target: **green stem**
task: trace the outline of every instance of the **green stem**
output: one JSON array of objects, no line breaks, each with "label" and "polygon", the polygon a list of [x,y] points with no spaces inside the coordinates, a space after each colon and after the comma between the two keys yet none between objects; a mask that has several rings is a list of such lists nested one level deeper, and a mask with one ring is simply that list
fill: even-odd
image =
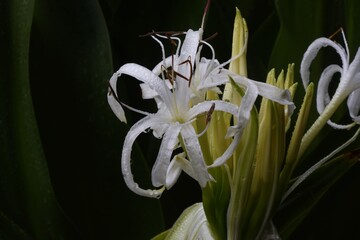
[{"label": "green stem", "polygon": [[297,158],[298,159],[300,159],[313,140],[317,137],[319,133],[330,119],[334,113],[346,97],[348,95],[338,92],[334,95],[334,96],[330,103],[327,105],[325,109],[305,134],[302,140]]}]

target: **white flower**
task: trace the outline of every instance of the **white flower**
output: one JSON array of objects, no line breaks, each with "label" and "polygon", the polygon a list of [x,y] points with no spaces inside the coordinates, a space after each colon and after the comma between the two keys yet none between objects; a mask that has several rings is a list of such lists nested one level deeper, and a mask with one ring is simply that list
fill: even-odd
[{"label": "white flower", "polygon": [[[301,65],[300,72],[305,89],[309,85],[310,65],[316,56],[321,48],[329,46],[335,49],[341,58],[342,66],[333,64],[324,69],[318,83],[316,104],[318,112],[326,118],[329,125],[335,128],[344,129],[350,129],[354,124],[343,125],[337,124],[329,120],[332,115],[342,102],[348,97],[347,103],[349,110],[349,114],[355,123],[360,124],[360,114],[359,116],[360,103],[360,48],[359,48],[353,61],[350,64],[349,57],[350,59],[348,46],[343,31],[342,34],[345,45],[345,49],[339,44],[327,38],[320,38],[315,40],[308,48],[304,55]],[[336,73],[340,73],[341,77],[337,88],[333,96],[331,97],[328,89],[331,81]]]},{"label": "white flower", "polygon": [[[221,111],[236,115],[238,114],[238,107],[233,104],[218,100],[201,102],[193,106],[190,103],[193,92],[189,86],[193,77],[194,65],[202,33],[202,28],[198,31],[189,30],[187,33],[179,54],[177,53],[167,58],[163,55],[163,61],[151,71],[139,65],[132,63],[123,65],[111,78],[108,97],[108,101],[112,109],[118,118],[125,123],[126,120],[125,115],[117,97],[116,87],[118,78],[123,74],[131,76],[144,83],[143,88],[143,97],[148,97],[153,98],[157,101],[158,111],[155,113],[140,112],[147,115],[131,127],[125,139],[122,154],[122,170],[126,184],[131,190],[140,195],[151,197],[159,197],[165,188],[170,188],[176,181],[182,169],[199,182],[202,187],[205,187],[207,182],[212,179],[207,169],[198,139],[199,135],[193,127],[192,122],[196,120],[197,116],[205,114],[212,108],[216,111]],[[153,130],[154,136],[162,138],[160,149],[156,160],[152,170],[152,184],[156,187],[162,187],[159,189],[144,189],[140,188],[133,178],[131,170],[131,152],[133,143],[138,136],[148,129]],[[173,68],[173,79],[167,78],[161,79],[159,76],[169,67]],[[171,160],[174,149],[179,148],[179,143],[181,143],[185,153],[181,153],[177,155]]]}]

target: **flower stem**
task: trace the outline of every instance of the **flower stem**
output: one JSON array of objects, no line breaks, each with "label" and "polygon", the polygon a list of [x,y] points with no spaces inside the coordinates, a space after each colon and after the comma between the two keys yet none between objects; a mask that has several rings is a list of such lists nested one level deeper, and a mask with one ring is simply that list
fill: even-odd
[{"label": "flower stem", "polygon": [[306,150],[314,139],[319,133],[323,128],[327,122],[332,116],[346,97],[346,95],[345,94],[341,94],[337,91],[332,99],[321,114],[320,115],[305,134],[302,140],[297,158],[300,159],[303,155]]}]

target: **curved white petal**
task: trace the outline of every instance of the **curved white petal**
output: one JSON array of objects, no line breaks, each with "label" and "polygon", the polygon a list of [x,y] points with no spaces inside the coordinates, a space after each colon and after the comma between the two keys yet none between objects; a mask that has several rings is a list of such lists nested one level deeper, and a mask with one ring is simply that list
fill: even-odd
[{"label": "curved white petal", "polygon": [[236,149],[240,141],[242,134],[242,132],[243,128],[241,129],[237,129],[236,132],[237,132],[234,137],[230,145],[229,146],[222,155],[213,162],[208,168],[212,168],[220,166],[224,164],[232,155]]},{"label": "curved white petal", "polygon": [[229,128],[226,137],[234,137],[232,142],[223,154],[213,162],[214,163],[208,167],[211,168],[216,167],[224,164],[232,155],[240,141],[243,131],[247,124],[249,120],[251,111],[258,95],[258,91],[256,85],[251,82],[248,82],[247,90],[241,102],[238,112],[238,121],[236,125]]},{"label": "curved white petal", "polygon": [[338,72],[341,74],[342,73],[342,69],[340,66],[336,65],[330,65],[326,68],[325,68],[319,80],[317,91],[316,104],[317,102],[317,112],[321,114],[324,110],[326,106],[330,101],[330,96],[328,92],[329,85],[331,81],[334,74]]},{"label": "curved white petal", "polygon": [[349,110],[350,115],[354,122],[355,122],[358,124],[360,124],[360,89],[358,89],[351,93],[348,99],[347,103]]},{"label": "curved white petal", "polygon": [[241,103],[239,109],[238,117],[238,121],[237,125],[242,128],[246,128],[245,127],[250,117],[250,113],[253,107],[259,92],[257,86],[252,82],[248,82],[247,85],[247,89],[241,101]]},{"label": "curved white petal", "polygon": [[142,98],[145,99],[150,99],[154,98],[158,96],[158,93],[152,89],[150,88],[148,84],[142,83],[141,85],[140,83],[140,87],[142,92]]},{"label": "curved white petal", "polygon": [[185,157],[185,153],[181,153],[176,155],[175,155],[171,161],[169,166],[167,170],[166,177],[166,183],[165,185],[168,190],[175,184],[180,175],[182,171],[182,169],[181,162],[177,160]]},{"label": "curved white petal", "polygon": [[151,116],[147,116],[142,119],[132,126],[125,138],[122,152],[121,165],[123,175],[125,182],[129,189],[139,195],[143,196],[156,198],[160,196],[164,190],[164,187],[160,189],[150,190],[152,189],[141,189],[138,185],[134,180],[133,175],[131,169],[131,155],[132,147],[136,138],[143,132],[150,128],[157,119],[153,119]]},{"label": "curved white petal", "polygon": [[231,103],[219,100],[208,100],[210,101],[205,101],[197,104],[190,109],[187,114],[187,119],[190,120],[194,118],[200,114],[208,112],[210,108],[211,108],[214,103],[215,106],[214,111],[220,111],[229,113],[235,116],[237,116],[238,112],[238,106],[235,105]]},{"label": "curved white petal", "polygon": [[289,112],[292,113],[295,107],[293,102],[291,100],[291,93],[287,90],[281,89],[275,86],[268,84],[252,80],[248,78],[234,73],[226,69],[222,69],[220,73],[214,74],[216,73],[211,73],[206,81],[203,81],[199,87],[201,89],[214,87],[229,82],[229,76],[237,83],[242,87],[247,87],[249,82],[256,85],[258,90],[258,94],[273,101],[277,102],[283,105],[289,105]]},{"label": "curved white petal", "polygon": [[317,55],[320,49],[324,47],[330,46],[335,49],[338,54],[340,55],[344,71],[347,71],[348,67],[348,57],[346,52],[344,48],[340,45],[326,38],[320,38],[311,43],[310,45],[305,53],[301,63],[300,70],[301,77],[305,88],[308,86],[310,80],[309,75],[310,77],[310,66],[312,62]]},{"label": "curved white petal", "polygon": [[170,112],[173,109],[172,104],[173,101],[171,97],[171,93],[169,89],[165,86],[162,79],[161,79],[148,69],[140,65],[133,63],[129,63],[124,65],[116,72],[118,78],[122,75],[120,74],[125,74],[133,77],[142,82],[146,83],[152,90],[156,91],[163,101],[169,110]]},{"label": "curved white petal", "polygon": [[118,101],[117,96],[117,74],[113,74],[109,82],[110,85],[108,91],[107,97],[108,103],[114,113],[118,119],[122,122],[127,122],[126,119],[124,111],[121,105]]},{"label": "curved white petal", "polygon": [[191,165],[194,172],[194,176],[198,181],[201,187],[205,187],[208,181],[213,180],[212,176],[208,173],[206,164],[205,163],[200,144],[198,140],[197,135],[194,129],[191,124],[185,124],[182,129],[181,131],[181,135],[183,139],[185,148]]},{"label": "curved white petal", "polygon": [[169,67],[173,67],[173,65],[178,64],[178,56],[176,55],[172,55],[164,59],[155,66],[152,71],[154,74],[158,76],[159,75],[165,70],[169,68]]},{"label": "curved white petal", "polygon": [[169,167],[171,157],[175,147],[177,145],[178,141],[178,136],[182,126],[178,123],[177,122],[175,123],[170,125],[167,129],[163,137],[157,158],[153,167],[151,176],[152,178],[152,183],[155,187],[159,187],[165,185],[166,185],[166,179],[167,171]]}]

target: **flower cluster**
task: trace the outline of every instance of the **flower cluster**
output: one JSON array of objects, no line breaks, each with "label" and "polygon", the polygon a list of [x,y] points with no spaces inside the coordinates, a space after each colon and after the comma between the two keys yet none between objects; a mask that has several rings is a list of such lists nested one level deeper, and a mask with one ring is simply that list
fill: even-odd
[{"label": "flower cluster", "polygon": [[[181,33],[163,33],[153,32],[149,34],[160,46],[162,57],[161,61],[151,70],[134,63],[127,63],[114,73],[109,82],[108,101],[111,108],[120,121],[127,122],[123,106],[145,116],[132,126],[125,137],[121,159],[122,172],[128,188],[137,194],[148,197],[160,197],[165,189],[171,189],[183,171],[199,183],[202,190],[202,202],[187,208],[169,231],[159,235],[159,239],[166,235],[167,239],[279,239],[273,218],[277,211],[297,201],[298,197],[293,198],[299,186],[308,180],[310,174],[314,179],[329,175],[319,170],[329,162],[339,171],[329,177],[338,178],[358,161],[358,156],[354,154],[338,156],[340,152],[350,145],[360,133],[360,129],[347,141],[322,159],[305,167],[301,166],[306,151],[326,124],[338,129],[349,129],[360,123],[360,49],[350,64],[349,50],[343,33],[345,48],[330,39],[320,38],[314,41],[305,53],[300,68],[300,73],[305,89],[305,94],[296,119],[291,123],[295,106],[292,100],[298,83],[294,82],[294,64],[289,64],[286,74],[282,71],[277,77],[274,69],[268,73],[266,82],[255,81],[247,78],[246,56],[248,39],[247,25],[237,9],[234,26],[232,56],[228,61],[221,63],[216,59],[215,51],[209,43],[203,40],[203,26],[196,31],[192,30]],[[152,130],[153,136],[162,140],[151,174],[151,181],[155,189],[143,189],[135,182],[131,168],[131,154],[133,145],[140,134]],[[320,115],[308,129],[311,104],[314,93],[314,83],[310,82],[310,67],[321,47],[332,46],[340,56],[343,65],[330,65],[322,72],[317,85],[316,106]],[[151,113],[133,108],[122,102],[117,90],[121,77],[125,74],[139,81],[143,99],[152,99],[156,102],[157,112]],[[330,121],[333,115],[346,98],[352,123],[343,125]],[[336,73],[340,73],[340,81],[333,95],[329,93],[330,83]],[[314,194],[314,199],[318,200],[334,181],[322,185],[318,193]],[[168,43],[177,48],[168,55],[163,44]],[[201,52],[204,47],[208,48],[212,54],[210,58],[202,57]],[[258,96],[262,96],[260,106],[254,106]],[[306,211],[312,207],[312,203],[308,203]],[[346,164],[338,164],[345,159]]]},{"label": "flower cluster", "polygon": [[[202,40],[203,30],[201,27],[198,31],[188,30],[182,44],[179,37],[171,35],[151,34],[152,38],[159,43],[161,47],[163,59],[151,70],[134,63],[125,64],[111,76],[108,97],[108,101],[113,111],[121,121],[126,122],[125,114],[122,106],[128,106],[121,102],[116,90],[118,81],[123,73],[140,81],[144,99],[153,98],[157,104],[158,111],[154,113],[145,112],[128,107],[145,115],[145,117],[132,126],[125,139],[122,154],[122,170],[126,184],[131,190],[140,195],[151,197],[159,197],[165,188],[169,189],[177,180],[182,170],[199,182],[201,187],[205,187],[208,181],[213,179],[209,173],[208,168],[222,165],[230,158],[238,144],[244,128],[249,120],[250,112],[258,95],[262,96],[282,104],[292,105],[289,92],[265,83],[257,82],[224,69],[227,64],[238,57],[221,64],[216,60],[214,51],[210,44]],[[152,170],[152,184],[160,189],[149,190],[142,189],[134,180],[131,170],[131,152],[134,141],[139,135],[148,129],[152,129],[154,137],[162,138],[160,149]],[[202,147],[198,139],[207,130],[207,125],[203,129],[197,129],[195,122],[205,115],[205,121],[208,126],[212,113],[218,111],[231,114],[236,120],[236,124],[228,128],[225,138],[232,138],[232,142],[220,157],[213,159],[210,166],[205,163]],[[219,86],[228,83],[230,78],[245,91],[240,107],[233,103],[221,100],[208,100],[207,95],[212,92],[221,96],[221,92]],[[166,57],[162,39],[173,42],[177,47],[176,52]],[[213,53],[212,59],[201,58],[201,51],[203,46],[209,47]],[[178,148],[182,148],[182,152],[173,156],[173,151]]]}]

